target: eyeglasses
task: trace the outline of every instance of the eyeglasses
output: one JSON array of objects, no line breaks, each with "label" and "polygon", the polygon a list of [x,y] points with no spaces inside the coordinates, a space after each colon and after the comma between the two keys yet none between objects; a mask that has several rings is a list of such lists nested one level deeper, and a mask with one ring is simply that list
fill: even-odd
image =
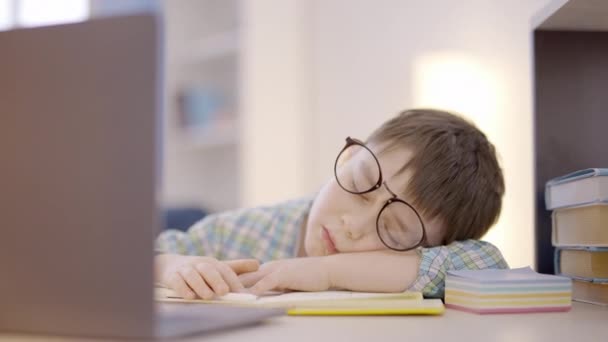
[{"label": "eyeglasses", "polygon": [[389,188],[384,180],[378,159],[372,151],[361,141],[347,137],[345,146],[337,156],[334,168],[334,172],[337,182],[342,189],[349,193],[362,196],[378,189],[383,185],[392,196],[387,200],[378,213],[376,220],[376,231],[383,244],[391,250],[400,251],[407,251],[421,246],[426,240],[426,231],[421,217],[411,204],[401,199]]}]

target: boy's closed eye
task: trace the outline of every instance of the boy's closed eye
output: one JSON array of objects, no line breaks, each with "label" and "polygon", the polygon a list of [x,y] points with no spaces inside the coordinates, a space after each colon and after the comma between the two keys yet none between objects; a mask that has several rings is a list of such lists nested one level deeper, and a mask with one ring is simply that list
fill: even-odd
[{"label": "boy's closed eye", "polygon": [[401,242],[397,236],[398,235],[402,235],[405,233],[397,231],[402,229],[401,228],[386,220],[387,219],[382,219],[379,223],[381,229],[385,231],[386,233],[384,236],[388,238],[390,240],[391,244],[397,248],[401,248],[405,246],[401,243]]},{"label": "boy's closed eye", "polygon": [[393,229],[387,228],[388,235],[392,243],[398,248],[403,246],[399,240],[395,235],[396,232],[394,230],[396,229]]},{"label": "boy's closed eye", "polygon": [[[362,192],[362,188],[360,184],[356,184],[359,183],[353,179],[352,184],[353,188],[355,191],[356,192]],[[369,202],[370,198],[369,199],[369,194],[358,194],[357,197],[363,201],[365,202]]]},{"label": "boy's closed eye", "polygon": [[[355,169],[351,176],[351,183],[352,189],[359,193],[369,190],[376,182],[372,177],[372,173],[368,166],[361,165]],[[371,199],[369,197],[372,193],[368,193],[364,194],[360,194],[367,200]]]},{"label": "boy's closed eye", "polygon": [[374,170],[376,167],[368,163],[360,162],[356,167],[356,173],[357,177],[362,183],[366,185],[365,189],[361,189],[361,191],[365,191],[375,185],[379,177],[378,171],[374,172]]}]

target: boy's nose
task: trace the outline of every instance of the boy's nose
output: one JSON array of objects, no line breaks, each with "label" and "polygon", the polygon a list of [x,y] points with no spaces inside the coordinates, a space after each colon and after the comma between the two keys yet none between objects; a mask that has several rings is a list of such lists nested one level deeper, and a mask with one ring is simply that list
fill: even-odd
[{"label": "boy's nose", "polygon": [[375,216],[372,218],[373,215],[366,213],[362,213],[359,215],[346,215],[342,216],[343,225],[345,233],[348,238],[352,240],[357,240],[361,238],[371,231],[375,229]]}]

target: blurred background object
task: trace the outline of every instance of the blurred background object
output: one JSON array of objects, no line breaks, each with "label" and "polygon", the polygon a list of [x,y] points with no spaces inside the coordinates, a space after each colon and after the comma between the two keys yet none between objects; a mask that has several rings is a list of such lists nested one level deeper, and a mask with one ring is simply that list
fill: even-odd
[{"label": "blurred background object", "polygon": [[90,0],[60,0],[56,1],[34,0],[0,0],[0,30],[16,27],[29,27],[81,21],[86,20],[89,16]]},{"label": "blurred background object", "polygon": [[506,192],[501,219],[485,238],[500,247],[511,267],[534,264],[533,146],[531,17],[550,0],[426,0],[120,0],[61,0],[51,1],[0,0],[0,27],[30,26],[29,15],[21,16],[21,11],[51,7],[46,13],[64,12],[64,21],[81,20],[84,7],[87,17],[113,15],[143,10],[158,11],[165,19],[165,141],[163,202],[168,209],[200,208],[203,213],[234,208],[268,204],[295,197],[311,195],[332,175],[332,163],[346,136],[365,138],[380,124],[401,110],[417,106],[429,106],[462,112],[479,126],[496,146],[506,179]]},{"label": "blurred background object", "polygon": [[205,210],[199,207],[183,207],[169,208],[165,208],[164,213],[165,229],[176,229],[186,231],[194,224],[203,218],[208,214]]}]

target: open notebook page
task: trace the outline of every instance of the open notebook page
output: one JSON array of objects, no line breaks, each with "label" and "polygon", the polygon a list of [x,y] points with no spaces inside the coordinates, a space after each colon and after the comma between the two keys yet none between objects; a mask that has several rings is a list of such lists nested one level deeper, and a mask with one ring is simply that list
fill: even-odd
[{"label": "open notebook page", "polygon": [[196,302],[207,303],[227,303],[250,304],[254,305],[259,304],[268,304],[289,305],[304,302],[318,302],[338,300],[359,299],[396,299],[419,300],[423,299],[422,294],[419,292],[382,293],[366,292],[338,291],[302,292],[289,292],[285,293],[279,292],[270,292],[261,296],[245,293],[230,293],[226,295],[218,297],[212,300],[204,300],[200,299],[188,300],[182,298],[170,289],[156,287],[156,300],[163,301]]}]

